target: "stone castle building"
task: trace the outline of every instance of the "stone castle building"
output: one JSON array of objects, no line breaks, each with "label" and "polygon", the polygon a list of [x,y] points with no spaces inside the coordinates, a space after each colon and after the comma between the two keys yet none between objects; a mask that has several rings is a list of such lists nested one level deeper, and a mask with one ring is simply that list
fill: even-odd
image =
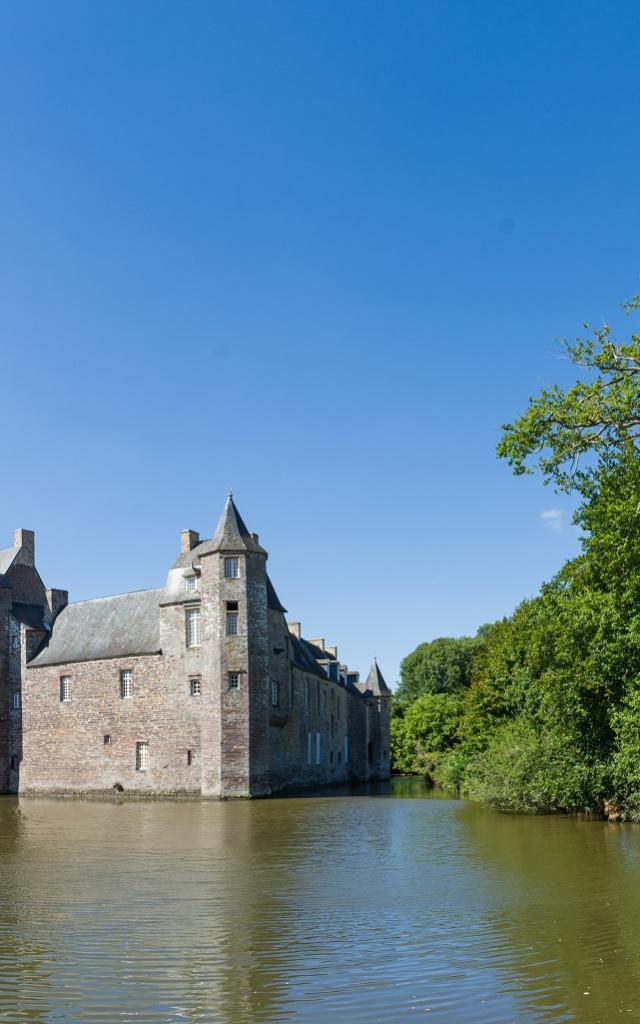
[{"label": "stone castle building", "polygon": [[337,648],[302,637],[299,623],[286,623],[285,612],[266,571],[267,553],[254,533],[248,532],[230,494],[213,538],[202,541],[192,529],[181,533],[181,552],[169,571],[165,587],[68,604],[68,592],[45,588],[35,567],[34,533],[17,529],[12,547],[0,551],[0,793],[102,793],[120,791],[142,794],[219,797],[262,796],[284,789],[389,778],[389,690],[375,661],[365,683],[338,660]]}]

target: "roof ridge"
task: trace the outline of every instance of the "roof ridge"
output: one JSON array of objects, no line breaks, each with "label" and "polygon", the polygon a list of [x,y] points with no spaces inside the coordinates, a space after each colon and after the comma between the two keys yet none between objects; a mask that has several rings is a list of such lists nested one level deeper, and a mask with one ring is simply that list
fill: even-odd
[{"label": "roof ridge", "polygon": [[102,596],[76,601],[70,602],[64,607],[74,607],[81,604],[86,604],[94,602],[110,600],[119,597],[123,597],[136,594],[157,592],[159,593],[164,591],[165,587],[154,587],[152,588],[141,588],[137,590],[108,595],[102,595]]}]

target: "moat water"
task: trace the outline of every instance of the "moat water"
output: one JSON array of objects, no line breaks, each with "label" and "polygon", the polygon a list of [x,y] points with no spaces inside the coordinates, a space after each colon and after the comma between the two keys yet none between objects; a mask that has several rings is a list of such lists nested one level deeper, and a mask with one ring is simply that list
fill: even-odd
[{"label": "moat water", "polygon": [[312,1022],[495,1024],[502,1022],[609,1022],[640,1017],[640,827],[566,818],[510,817],[430,794],[415,780],[396,780],[388,790],[235,803],[120,803],[0,799],[0,1022],[63,1024],[122,1024]]}]

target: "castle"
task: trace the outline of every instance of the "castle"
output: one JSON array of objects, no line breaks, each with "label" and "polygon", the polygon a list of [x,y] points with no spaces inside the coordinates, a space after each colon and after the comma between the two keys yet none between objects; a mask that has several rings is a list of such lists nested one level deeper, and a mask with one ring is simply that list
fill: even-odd
[{"label": "castle", "polygon": [[193,529],[181,533],[181,550],[161,588],[68,604],[68,592],[45,588],[35,567],[34,533],[17,529],[12,547],[0,550],[0,793],[121,793],[228,798],[262,796],[286,789],[389,778],[389,690],[375,661],[365,683],[339,661],[336,647],[327,647],[322,639],[304,640],[299,623],[286,624],[285,611],[266,571],[267,552],[244,524],[230,493],[213,538],[202,541]]}]

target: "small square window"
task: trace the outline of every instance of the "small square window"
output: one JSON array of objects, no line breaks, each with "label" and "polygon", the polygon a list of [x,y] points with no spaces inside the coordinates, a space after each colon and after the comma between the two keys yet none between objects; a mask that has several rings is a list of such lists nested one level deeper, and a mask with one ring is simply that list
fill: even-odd
[{"label": "small square window", "polygon": [[228,672],[228,686],[229,690],[235,690],[239,689],[240,683],[240,672]]},{"label": "small square window", "polygon": [[136,770],[141,771],[146,771],[149,767],[149,746],[148,742],[138,742],[136,745]]},{"label": "small square window", "polygon": [[185,582],[186,593],[194,593],[197,588],[197,576],[193,575],[186,577]]},{"label": "small square window", "polygon": [[133,670],[123,670],[120,674],[120,695],[122,699],[128,699],[133,697]]},{"label": "small square window", "polygon": [[60,702],[67,702],[71,700],[71,676],[65,675],[60,678]]},{"label": "small square window", "polygon": [[224,558],[224,578],[231,579],[239,578],[239,562],[238,558],[230,557]]},{"label": "small square window", "polygon": [[201,682],[200,678],[190,678],[190,690],[191,696],[197,696],[201,695]]}]

